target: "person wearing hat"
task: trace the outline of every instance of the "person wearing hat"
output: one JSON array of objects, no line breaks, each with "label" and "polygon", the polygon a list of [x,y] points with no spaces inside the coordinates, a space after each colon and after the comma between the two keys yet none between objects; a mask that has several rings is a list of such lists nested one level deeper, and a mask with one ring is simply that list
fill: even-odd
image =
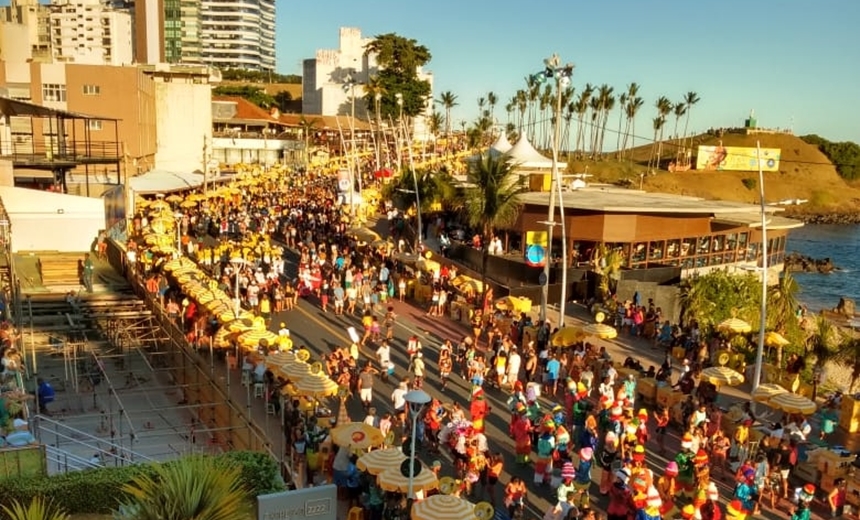
[{"label": "person wearing hat", "polygon": [[37,444],[37,440],[29,430],[28,422],[19,417],[14,419],[12,422],[12,426],[13,430],[5,436],[6,444],[10,447],[22,447]]},{"label": "person wearing hat", "polygon": [[528,462],[532,449],[532,423],[528,416],[525,405],[521,402],[517,402],[515,410],[512,416],[511,429],[511,434],[514,439],[515,443],[516,462],[519,464],[524,464]]},{"label": "person wearing hat", "polygon": [[607,432],[602,446],[599,452],[597,463],[600,475],[598,479],[599,485],[599,491],[601,495],[607,495],[614,481],[614,475],[612,469],[619,457],[618,450],[618,440],[615,432]]},{"label": "person wearing hat", "polygon": [[709,458],[707,452],[701,447],[693,458],[695,482],[696,489],[706,489],[709,482],[710,482],[709,467]]},{"label": "person wearing hat", "polygon": [[744,470],[739,481],[734,490],[733,499],[739,501],[743,510],[747,515],[752,514],[756,507],[759,494],[758,490],[755,485],[755,469],[750,467]]},{"label": "person wearing hat", "polygon": [[562,465],[561,472],[561,482],[558,487],[557,492],[557,498],[559,503],[566,501],[568,492],[576,493],[577,489],[575,481],[577,475],[577,471],[572,462],[566,462]]},{"label": "person wearing hat", "polygon": [[678,477],[677,477],[679,492],[687,497],[691,497],[695,486],[694,485],[695,472],[694,461],[695,453],[692,453],[693,439],[691,434],[688,432],[683,435],[681,443],[681,450],[674,459],[678,467]]},{"label": "person wearing hat", "polygon": [[549,483],[550,481],[553,469],[553,453],[555,449],[554,424],[550,416],[542,420],[538,428],[540,432],[536,446],[537,455],[535,461],[533,482],[536,484]]},{"label": "person wearing hat", "polygon": [[[748,513],[743,507],[741,500],[734,499],[727,504],[726,511],[726,520],[746,520]],[[807,518],[803,519],[798,518],[797,520],[809,520],[808,516]]]},{"label": "person wearing hat", "polygon": [[674,461],[670,461],[665,468],[664,475],[658,478],[655,486],[660,496],[662,502],[661,507],[661,514],[669,518],[675,511],[675,501],[678,491],[677,477],[678,473],[678,464]]},{"label": "person wearing hat", "polygon": [[476,432],[484,432],[484,418],[488,415],[490,408],[484,397],[484,390],[479,386],[474,386],[472,392],[472,400],[470,404],[470,414],[472,425]]},{"label": "person wearing hat", "polygon": [[554,420],[556,423],[555,436],[556,448],[559,458],[563,460],[569,459],[570,457],[568,450],[570,444],[571,438],[570,434],[565,426],[563,421],[558,421],[558,416]]},{"label": "person wearing hat", "polygon": [[692,504],[687,504],[681,509],[680,518],[684,520],[692,520],[696,517],[697,513],[696,507]]},{"label": "person wearing hat", "polygon": [[606,510],[607,514],[607,520],[628,520],[631,513],[632,499],[631,491],[628,485],[630,478],[630,472],[626,468],[622,468],[615,473],[616,480],[609,492],[609,502]]},{"label": "person wearing hat", "polygon": [[587,497],[591,485],[592,479],[591,471],[593,463],[593,448],[589,447],[582,447],[579,452],[579,463],[576,472],[574,483],[577,490]]},{"label": "person wearing hat", "polygon": [[714,482],[710,482],[706,490],[706,501],[701,505],[699,509],[701,520],[721,520],[723,516],[719,500],[720,497],[719,492]]}]

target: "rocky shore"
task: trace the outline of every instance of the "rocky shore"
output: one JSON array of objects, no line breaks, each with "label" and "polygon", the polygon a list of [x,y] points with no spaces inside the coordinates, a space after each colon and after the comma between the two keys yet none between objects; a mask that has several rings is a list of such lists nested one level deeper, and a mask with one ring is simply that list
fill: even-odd
[{"label": "rocky shore", "polygon": [[815,214],[817,213],[794,212],[788,209],[786,216],[802,221],[807,224],[849,225],[860,224],[860,211],[854,212],[839,212]]},{"label": "rocky shore", "polygon": [[813,273],[828,274],[839,269],[834,265],[830,258],[816,259],[796,252],[792,252],[786,255],[784,262],[784,268],[786,272],[798,272]]}]

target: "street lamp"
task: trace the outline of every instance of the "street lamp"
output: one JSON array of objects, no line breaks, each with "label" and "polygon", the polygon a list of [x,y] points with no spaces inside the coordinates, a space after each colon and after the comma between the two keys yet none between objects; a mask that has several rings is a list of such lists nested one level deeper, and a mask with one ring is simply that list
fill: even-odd
[{"label": "street lamp", "polygon": [[183,213],[177,211],[174,213],[174,217],[176,224],[176,244],[177,256],[180,257],[182,256],[181,231],[182,220],[184,216]]},{"label": "street lamp", "polygon": [[376,170],[379,171],[381,167],[380,156],[380,141],[383,136],[381,134],[381,102],[382,96],[381,92],[377,92],[374,96],[375,111],[376,117],[376,131],[375,133],[376,137],[375,141],[376,147]]},{"label": "street lamp", "polygon": [[761,280],[761,292],[760,325],[759,335],[754,368],[754,375],[752,385],[753,391],[757,388],[761,381],[767,314],[768,259],[767,223],[765,197],[764,178],[761,162],[761,154],[760,143],[757,141],[757,159],[759,171],[760,204],[762,253]]},{"label": "street lamp", "polygon": [[414,194],[416,203],[416,214],[418,231],[416,235],[415,250],[415,254],[420,254],[420,248],[422,243],[423,233],[423,226],[420,206],[421,202],[420,195],[418,190],[417,177],[413,167],[411,170],[414,182],[414,189],[410,190],[401,188],[396,190],[403,193]]},{"label": "street lamp", "polygon": [[[555,197],[558,196],[560,209],[562,248],[562,277],[558,324],[559,329],[564,326],[567,283],[567,245],[562,188],[558,165],[558,157],[560,141],[562,102],[562,91],[570,86],[574,65],[569,63],[562,66],[558,54],[544,60],[545,69],[533,75],[532,79],[539,83],[543,83],[550,79],[554,79],[556,83],[556,100],[553,123],[551,185],[548,208],[548,256],[551,256],[553,228],[555,224]],[[545,282],[542,287],[541,298],[541,321],[545,322],[547,318],[547,310],[549,295],[549,278],[551,263],[548,258],[544,266],[544,274]],[[555,183],[555,190],[552,189],[552,183]]]},{"label": "street lamp", "polygon": [[355,87],[359,84],[350,72],[342,86],[345,93],[350,95],[351,108],[350,131],[351,152],[346,152],[350,154],[349,164],[352,176],[352,184],[350,192],[350,198],[351,212],[354,216],[355,212],[354,196],[353,193],[355,189],[355,179],[357,176],[358,182],[358,189],[360,194],[362,190],[362,180],[360,171],[357,171],[358,167],[355,161]]},{"label": "street lamp", "polygon": [[395,94],[396,103],[398,106],[399,111],[398,120],[398,127],[396,135],[395,133],[396,143],[397,163],[398,173],[402,170],[402,158],[401,143],[400,132],[403,131],[403,95],[399,92]]},{"label": "street lamp", "polygon": [[234,300],[234,316],[238,319],[240,312],[240,295],[239,291],[240,269],[247,263],[242,257],[235,257],[230,259],[230,263],[233,268],[235,273]]},{"label": "street lamp", "polygon": [[407,518],[411,513],[411,508],[414,501],[414,487],[415,465],[416,458],[415,456],[418,418],[423,409],[431,400],[431,396],[426,392],[420,389],[407,392],[404,396],[412,415],[411,453],[409,469],[409,473],[407,499]]}]

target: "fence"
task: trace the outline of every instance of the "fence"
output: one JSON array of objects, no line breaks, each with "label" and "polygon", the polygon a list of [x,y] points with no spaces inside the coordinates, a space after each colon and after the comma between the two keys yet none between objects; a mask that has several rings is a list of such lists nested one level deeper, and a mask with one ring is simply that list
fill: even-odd
[{"label": "fence", "polygon": [[0,479],[9,478],[17,478],[35,476],[43,476],[47,475],[47,468],[45,446],[38,445],[16,448],[6,448],[0,449]]}]

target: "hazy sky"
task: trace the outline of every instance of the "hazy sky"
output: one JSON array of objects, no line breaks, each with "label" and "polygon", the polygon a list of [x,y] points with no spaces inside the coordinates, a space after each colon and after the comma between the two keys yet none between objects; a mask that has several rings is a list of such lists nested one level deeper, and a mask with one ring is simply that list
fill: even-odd
[{"label": "hazy sky", "polygon": [[317,48],[337,48],[339,26],[359,27],[367,36],[390,32],[413,38],[430,49],[433,57],[427,68],[435,74],[435,94],[451,89],[460,99],[452,120],[473,119],[477,113],[477,99],[492,90],[500,97],[496,116],[505,120],[504,105],[524,83],[524,77],[542,69],[542,59],[557,51],[563,61],[575,63],[574,86],[608,83],[619,92],[635,80],[646,103],[637,119],[637,134],[650,138],[650,119],[655,116],[654,102],[660,94],[679,102],[686,91],[696,91],[702,99],[691,114],[690,128],[699,131],[709,127],[740,126],[753,108],[761,127],[793,128],[796,134],[817,133],[830,139],[860,141],[860,36],[856,26],[860,16],[860,0],[725,0],[717,3],[682,0],[602,0],[593,2],[568,0],[436,0],[432,2],[381,0],[329,0],[325,2],[278,2],[277,48],[279,73],[301,74],[301,59],[313,57]]}]

